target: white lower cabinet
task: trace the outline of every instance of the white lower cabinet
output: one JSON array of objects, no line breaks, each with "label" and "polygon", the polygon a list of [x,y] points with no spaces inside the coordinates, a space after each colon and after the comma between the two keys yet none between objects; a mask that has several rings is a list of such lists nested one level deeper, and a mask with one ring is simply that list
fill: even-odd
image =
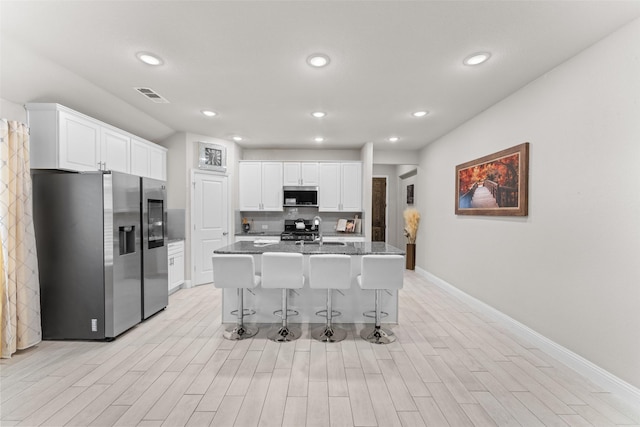
[{"label": "white lower cabinet", "polygon": [[167,248],[168,258],[168,279],[169,293],[176,290],[181,287],[185,280],[184,257],[184,241],[175,242],[169,243]]}]

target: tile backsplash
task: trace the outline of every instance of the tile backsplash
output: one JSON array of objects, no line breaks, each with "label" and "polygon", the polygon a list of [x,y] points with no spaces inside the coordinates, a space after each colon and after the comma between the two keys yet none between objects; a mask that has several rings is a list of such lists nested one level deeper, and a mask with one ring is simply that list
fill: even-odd
[{"label": "tile backsplash", "polygon": [[186,230],[185,225],[186,212],[185,209],[167,209],[167,238],[171,240],[176,239],[185,239],[185,234]]},{"label": "tile backsplash", "polygon": [[318,208],[296,207],[291,208],[284,208],[284,212],[250,212],[236,211],[235,215],[236,233],[242,232],[242,218],[246,218],[251,225],[251,231],[260,231],[280,233],[284,230],[284,220],[301,218],[311,220],[317,215],[321,217],[322,221],[321,227],[323,232],[334,232],[339,218],[343,218],[347,219],[352,218],[357,214],[361,218],[362,212],[318,212]]}]

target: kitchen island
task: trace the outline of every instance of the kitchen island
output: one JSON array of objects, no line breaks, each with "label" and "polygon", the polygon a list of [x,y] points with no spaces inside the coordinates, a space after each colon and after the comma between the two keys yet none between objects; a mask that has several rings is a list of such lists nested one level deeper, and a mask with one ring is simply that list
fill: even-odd
[{"label": "kitchen island", "polygon": [[[333,308],[343,314],[339,317],[334,318],[334,323],[373,323],[373,319],[363,316],[362,312],[374,310],[374,292],[361,290],[355,278],[360,274],[361,256],[366,255],[405,255],[404,251],[385,243],[377,242],[325,242],[322,246],[315,242],[273,242],[266,237],[255,242],[241,241],[213,251],[218,254],[252,254],[255,260],[256,274],[261,273],[261,255],[266,252],[300,253],[304,255],[304,272],[306,279],[305,286],[301,289],[290,292],[289,307],[297,310],[300,314],[289,319],[293,323],[322,323],[326,320],[315,313],[326,308],[326,290],[310,289],[308,278],[309,255],[317,254],[343,254],[351,256],[351,288],[346,290],[334,291],[333,300]],[[246,322],[267,323],[276,323],[280,319],[272,314],[281,307],[281,293],[276,290],[258,287],[244,294],[245,307],[255,310],[256,314],[246,318]],[[382,310],[390,315],[383,319],[384,323],[397,323],[398,315],[398,298],[397,291],[383,292]],[[234,289],[223,289],[222,323],[233,323],[237,318],[229,312],[237,308],[237,294]]]}]

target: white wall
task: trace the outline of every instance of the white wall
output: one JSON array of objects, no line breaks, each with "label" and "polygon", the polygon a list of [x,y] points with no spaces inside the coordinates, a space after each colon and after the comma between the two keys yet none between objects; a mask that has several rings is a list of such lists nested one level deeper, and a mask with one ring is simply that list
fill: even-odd
[{"label": "white wall", "polygon": [[237,162],[242,152],[235,143],[228,141],[203,135],[181,132],[163,140],[161,144],[169,150],[167,157],[168,179],[168,209],[184,209],[185,215],[185,227],[187,231],[185,237],[185,280],[191,280],[191,237],[189,232],[192,228],[191,221],[191,211],[192,171],[198,168],[199,142],[218,144],[226,147],[227,161],[227,173],[229,185],[229,232],[234,231],[234,210],[237,205],[237,183],[235,177],[237,173]]},{"label": "white wall", "polygon": [[417,158],[419,153],[418,150],[375,150],[373,154],[373,164],[388,164],[392,165],[411,164],[415,164]]},{"label": "white wall", "polygon": [[15,103],[0,97],[0,117],[9,120],[14,120],[23,123],[27,123],[27,118],[26,111],[22,104]]},{"label": "white wall", "polygon": [[[638,166],[640,155],[640,21],[637,20],[558,67],[421,151],[416,200],[423,218],[418,238],[418,266],[504,313],[636,387],[640,387],[640,233],[640,200]],[[526,141],[530,142],[529,216],[525,218],[454,216],[454,177],[456,165]]]},{"label": "white wall", "polygon": [[373,166],[373,142],[365,143],[361,151],[362,169],[362,223],[362,231],[367,242],[371,241],[372,227],[372,217],[371,213],[372,203],[372,188]]},{"label": "white wall", "polygon": [[244,149],[242,153],[242,160],[261,160],[294,161],[361,161],[361,150],[327,150],[319,148],[317,149]]},{"label": "white wall", "polygon": [[186,133],[179,132],[160,142],[160,144],[169,150],[167,156],[167,185],[168,191],[167,203],[169,209],[187,209],[187,194],[189,190],[189,177],[185,170],[191,165],[186,162]]}]

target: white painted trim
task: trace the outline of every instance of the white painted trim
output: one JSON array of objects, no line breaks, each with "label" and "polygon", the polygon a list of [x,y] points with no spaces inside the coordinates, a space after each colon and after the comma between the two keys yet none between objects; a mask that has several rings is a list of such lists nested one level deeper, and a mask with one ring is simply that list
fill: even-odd
[{"label": "white painted trim", "polygon": [[457,298],[482,314],[500,323],[516,335],[531,342],[546,353],[565,364],[570,368],[584,376],[607,391],[614,393],[636,407],[640,407],[640,389],[637,388],[568,349],[560,345],[507,315],[457,288],[444,280],[421,268],[416,267],[416,272],[435,285]]}]

